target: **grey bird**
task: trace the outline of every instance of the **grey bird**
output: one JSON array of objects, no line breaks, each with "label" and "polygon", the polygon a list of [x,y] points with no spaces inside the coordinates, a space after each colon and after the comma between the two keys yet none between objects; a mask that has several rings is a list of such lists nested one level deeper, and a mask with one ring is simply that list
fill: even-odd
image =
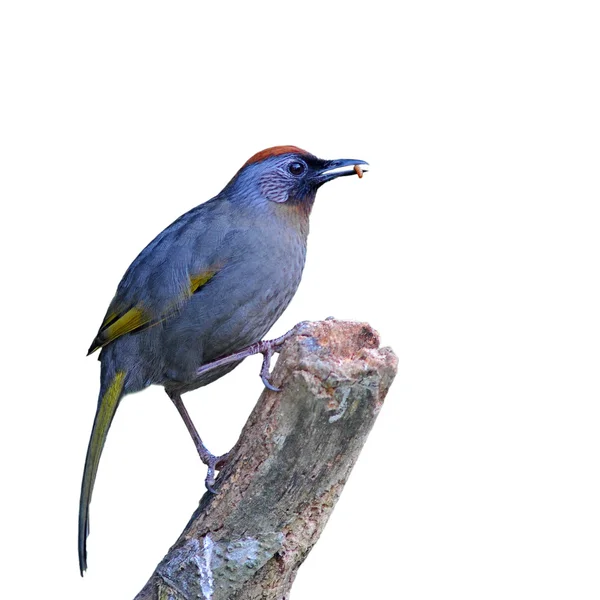
[{"label": "grey bird", "polygon": [[159,234],[135,259],[123,277],[88,354],[100,349],[101,373],[99,399],[86,458],[80,497],[78,541],[80,571],[82,576],[87,567],[86,541],[89,527],[89,507],[102,449],[115,412],[122,397],[154,384],[163,386],[180,413],[208,470],[206,485],[212,491],[215,470],[223,465],[227,456],[213,456],[204,446],[181,400],[181,394],[208,384],[229,372],[246,356],[260,351],[265,355],[261,376],[268,387],[268,358],[278,349],[286,336],[270,342],[260,341],[290,303],[299,285],[305,262],[310,213],[319,187],[331,179],[356,173],[362,177],[361,160],[323,160],[294,146],[278,146],[261,151],[248,160],[218,195],[184,214]]}]

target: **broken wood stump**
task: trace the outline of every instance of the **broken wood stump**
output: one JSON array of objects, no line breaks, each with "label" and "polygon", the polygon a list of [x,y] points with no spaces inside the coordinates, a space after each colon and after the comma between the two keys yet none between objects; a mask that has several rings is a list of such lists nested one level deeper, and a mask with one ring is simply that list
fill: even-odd
[{"label": "broken wood stump", "polygon": [[379,335],[368,324],[330,320],[306,323],[299,333],[284,344],[271,380],[281,391],[263,391],[216,483],[217,494],[206,493],[185,529],[135,600],[287,600],[298,569],[318,539],[338,499],[379,412],[396,372],[397,360],[391,348],[379,348]]}]

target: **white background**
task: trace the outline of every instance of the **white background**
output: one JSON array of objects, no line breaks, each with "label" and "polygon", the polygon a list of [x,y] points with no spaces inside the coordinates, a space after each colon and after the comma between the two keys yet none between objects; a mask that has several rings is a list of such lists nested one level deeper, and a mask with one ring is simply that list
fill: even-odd
[{"label": "white background", "polygon": [[[121,275],[142,247],[178,215],[217,193],[251,154],[273,144],[295,144],[325,158],[362,158],[373,166],[364,179],[344,178],[321,189],[313,212],[308,261],[300,291],[271,334],[279,335],[300,320],[335,317],[370,321],[399,356],[399,373],[377,423],[324,534],[302,568],[293,589],[293,599],[596,598],[600,597],[600,404],[599,166],[600,154],[599,21],[595,3],[520,1],[494,2],[307,2],[5,2],[0,10],[2,342],[1,499],[2,597],[85,599],[133,598],[184,526],[202,494],[204,471],[175,409],[159,387],[127,398],[119,408],[102,460],[92,508],[88,574],[81,580],[77,569],[76,528],[80,477],[97,397],[99,364],[85,355]],[[191,413],[212,451],[229,450],[260,391],[257,357],[220,382],[186,396]]]}]

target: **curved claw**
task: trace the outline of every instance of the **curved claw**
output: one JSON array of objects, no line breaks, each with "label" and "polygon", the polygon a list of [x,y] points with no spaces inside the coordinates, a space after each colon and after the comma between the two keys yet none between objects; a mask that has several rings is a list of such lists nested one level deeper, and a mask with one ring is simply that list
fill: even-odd
[{"label": "curved claw", "polygon": [[268,389],[275,392],[280,392],[281,390],[282,389],[271,384],[269,380],[268,375],[261,374],[261,379],[263,383],[264,386]]},{"label": "curved claw", "polygon": [[214,489],[215,479],[214,470],[209,469],[205,481],[205,486],[209,493],[217,495],[215,494],[219,493]]},{"label": "curved claw", "polygon": [[205,480],[205,486],[208,491],[213,494],[217,493],[213,486],[214,486],[215,482],[215,470],[217,459],[218,458],[213,456],[208,460],[207,465],[208,468],[207,473]]},{"label": "curved claw", "polygon": [[273,353],[278,351],[278,347],[273,347],[270,345],[263,351],[263,361],[260,372],[260,376],[264,386],[269,390],[277,392],[281,391],[281,389],[271,384],[270,379],[271,374],[270,371],[270,363]]},{"label": "curved claw", "polygon": [[205,480],[205,486],[207,490],[211,493],[216,495],[218,492],[214,487],[216,480],[215,470],[220,470],[226,465],[230,454],[229,452],[220,456],[211,456],[208,460],[207,465],[208,469],[207,474]]}]

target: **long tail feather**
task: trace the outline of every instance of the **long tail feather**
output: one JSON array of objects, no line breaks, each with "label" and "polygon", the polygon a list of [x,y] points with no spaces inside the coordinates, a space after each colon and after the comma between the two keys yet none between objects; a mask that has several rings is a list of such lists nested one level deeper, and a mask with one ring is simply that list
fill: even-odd
[{"label": "long tail feather", "polygon": [[79,510],[79,522],[78,545],[80,572],[82,576],[87,567],[87,558],[86,541],[89,529],[89,507],[99,463],[106,438],[123,391],[125,371],[118,371],[103,395],[98,406],[88,447],[82,483]]}]

